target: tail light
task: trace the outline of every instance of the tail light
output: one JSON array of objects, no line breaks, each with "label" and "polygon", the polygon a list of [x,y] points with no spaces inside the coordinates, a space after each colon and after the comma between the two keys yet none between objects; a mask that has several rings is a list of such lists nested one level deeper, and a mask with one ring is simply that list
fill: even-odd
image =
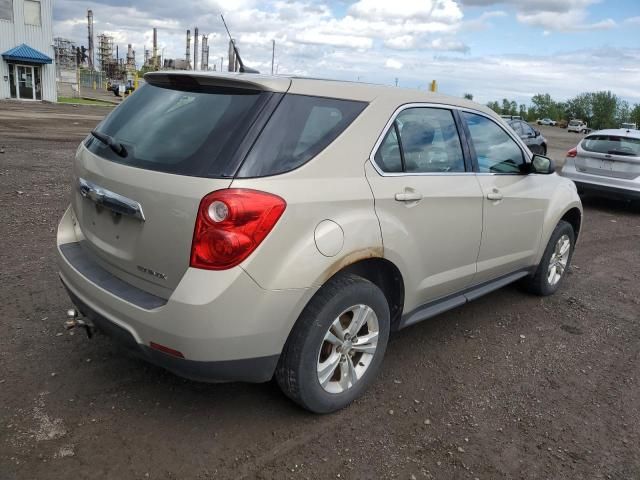
[{"label": "tail light", "polygon": [[278,196],[260,191],[245,189],[227,189],[213,192],[205,196],[200,203],[195,226],[191,252],[190,267],[212,270],[224,270],[236,266],[249,256],[260,244],[273,228],[286,208],[286,202]]},{"label": "tail light", "polygon": [[576,157],[577,155],[577,147],[574,147],[567,152],[566,156],[572,158]]}]

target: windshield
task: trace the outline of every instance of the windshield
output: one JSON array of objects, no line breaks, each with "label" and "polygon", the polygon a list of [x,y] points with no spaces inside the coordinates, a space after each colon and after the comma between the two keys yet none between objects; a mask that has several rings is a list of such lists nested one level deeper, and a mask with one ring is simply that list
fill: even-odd
[{"label": "windshield", "polygon": [[114,110],[96,129],[98,133],[110,136],[114,142],[123,146],[127,155],[119,155],[105,143],[92,136],[88,138],[85,144],[90,151],[108,160],[146,169],[193,176],[219,176],[242,140],[269,93],[253,90],[216,87],[201,87],[189,89],[168,88],[146,84]]},{"label": "windshield", "polygon": [[582,148],[587,151],[604,154],[630,156],[640,156],[640,139],[608,135],[596,135],[585,138],[582,143]]}]

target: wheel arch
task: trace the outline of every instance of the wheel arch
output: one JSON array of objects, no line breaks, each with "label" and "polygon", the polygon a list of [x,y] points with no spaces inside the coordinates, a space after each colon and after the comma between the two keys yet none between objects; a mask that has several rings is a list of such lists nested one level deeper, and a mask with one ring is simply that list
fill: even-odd
[{"label": "wheel arch", "polygon": [[357,261],[345,267],[334,274],[328,281],[338,275],[349,274],[354,274],[364,278],[370,281],[380,288],[386,297],[389,307],[392,329],[397,325],[402,315],[404,305],[405,287],[403,278],[399,269],[394,263],[387,259],[380,257],[374,257]]},{"label": "wheel arch", "polygon": [[562,209],[549,209],[545,217],[539,250],[536,257],[535,266],[539,263],[542,257],[547,244],[555,228],[560,221],[566,221],[573,227],[577,242],[582,226],[583,213],[580,199],[574,188],[563,187],[556,190],[551,200],[550,205],[563,205]]},{"label": "wheel arch", "polygon": [[572,207],[564,213],[560,219],[565,221],[569,223],[573,228],[576,240],[576,242],[578,238],[580,233],[582,222],[582,214],[581,210],[576,207]]}]

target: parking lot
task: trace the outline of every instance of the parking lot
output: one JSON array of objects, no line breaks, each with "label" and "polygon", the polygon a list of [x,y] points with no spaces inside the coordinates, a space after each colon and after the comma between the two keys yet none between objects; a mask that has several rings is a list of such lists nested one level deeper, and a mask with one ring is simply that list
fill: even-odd
[{"label": "parking lot", "polygon": [[[512,286],[393,335],[379,379],[365,396],[344,410],[330,416],[312,416],[286,399],[274,384],[204,384],[187,381],[121,353],[106,337],[93,338],[63,330],[64,313],[71,305],[57,277],[54,252],[56,225],[68,203],[72,159],[78,144],[110,109],[103,107],[2,103],[0,107],[0,446],[0,480],[41,478],[204,479],[222,478],[461,479],[529,478],[550,479],[640,479],[640,212],[625,203],[584,197],[585,219],[570,274],[556,296],[541,298],[529,295]],[[549,155],[560,163],[580,137],[554,127],[538,127],[549,141]]]}]

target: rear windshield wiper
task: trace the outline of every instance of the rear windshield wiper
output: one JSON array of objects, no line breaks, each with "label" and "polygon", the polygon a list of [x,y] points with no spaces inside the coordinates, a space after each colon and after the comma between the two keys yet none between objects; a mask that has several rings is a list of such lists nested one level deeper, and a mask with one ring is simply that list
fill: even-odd
[{"label": "rear windshield wiper", "polygon": [[127,157],[127,151],[125,147],[121,143],[117,142],[114,138],[110,136],[96,131],[97,130],[92,130],[91,135],[96,138],[101,142],[108,146],[117,154],[122,157]]}]

